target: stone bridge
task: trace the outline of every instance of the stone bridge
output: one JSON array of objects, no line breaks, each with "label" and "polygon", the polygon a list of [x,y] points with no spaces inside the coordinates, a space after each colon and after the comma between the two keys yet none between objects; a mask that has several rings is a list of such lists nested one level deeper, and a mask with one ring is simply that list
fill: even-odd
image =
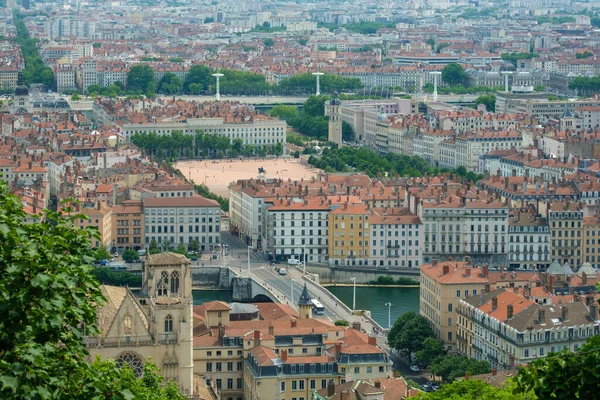
[{"label": "stone bridge", "polygon": [[232,289],[232,300],[236,302],[279,302],[276,296],[261,284],[251,278],[241,276],[228,267],[210,266],[208,267],[194,267],[192,270],[192,283],[193,289],[213,288],[226,289]]}]

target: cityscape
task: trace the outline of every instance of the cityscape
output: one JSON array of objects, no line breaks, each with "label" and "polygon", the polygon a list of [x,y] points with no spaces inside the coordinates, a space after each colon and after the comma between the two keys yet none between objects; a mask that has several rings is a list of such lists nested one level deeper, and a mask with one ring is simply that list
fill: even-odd
[{"label": "cityscape", "polygon": [[547,399],[598,398],[598,378],[592,373],[600,360],[600,4],[573,0],[510,1],[412,0],[407,2],[221,1],[188,0],[70,1],[0,0],[0,398],[135,398],[218,400],[256,400]]}]

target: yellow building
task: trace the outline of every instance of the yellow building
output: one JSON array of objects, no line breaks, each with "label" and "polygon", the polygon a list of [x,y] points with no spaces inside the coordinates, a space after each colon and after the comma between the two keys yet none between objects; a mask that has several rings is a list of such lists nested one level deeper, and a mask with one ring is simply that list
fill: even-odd
[{"label": "yellow building", "polygon": [[367,204],[344,204],[332,210],[329,214],[329,261],[330,265],[368,265],[370,251],[369,242],[369,217],[371,213]]},{"label": "yellow building", "polygon": [[421,266],[420,304],[420,314],[428,319],[436,337],[443,340],[450,352],[464,351],[464,336],[457,337],[457,314],[456,309],[460,300],[470,296],[479,295],[489,284],[487,266],[481,269],[472,267],[469,261],[450,261],[440,262],[433,260],[432,264],[425,264]]},{"label": "yellow building", "polygon": [[584,217],[583,224],[583,238],[582,243],[583,263],[590,263],[594,268],[598,268],[600,265],[600,218],[595,216],[591,217]]},{"label": "yellow building", "polygon": [[143,205],[141,201],[128,200],[119,205],[112,206],[112,236],[114,241],[113,245],[121,252],[129,248],[136,250],[142,249],[144,245],[144,218]]},{"label": "yellow building", "polygon": [[90,219],[80,219],[76,220],[76,225],[82,229],[84,229],[89,226],[92,226],[98,229],[100,236],[100,240],[92,238],[92,246],[97,247],[103,245],[108,247],[111,246],[113,240],[112,231],[112,208],[103,207],[99,204],[94,208],[83,208],[78,212],[85,215]]}]

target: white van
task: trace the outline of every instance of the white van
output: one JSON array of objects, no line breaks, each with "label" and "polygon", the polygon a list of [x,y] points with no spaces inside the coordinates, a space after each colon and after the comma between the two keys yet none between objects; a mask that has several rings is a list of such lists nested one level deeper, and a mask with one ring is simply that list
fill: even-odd
[{"label": "white van", "polygon": [[288,258],[287,264],[291,266],[300,265],[301,263],[300,261],[294,258],[290,258],[289,260]]}]

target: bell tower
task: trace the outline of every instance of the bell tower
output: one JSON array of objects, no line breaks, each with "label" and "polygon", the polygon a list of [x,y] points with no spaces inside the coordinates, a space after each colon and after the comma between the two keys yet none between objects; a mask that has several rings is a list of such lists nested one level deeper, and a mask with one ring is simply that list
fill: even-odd
[{"label": "bell tower", "polygon": [[303,290],[298,303],[299,309],[299,317],[302,319],[308,319],[312,318],[312,307],[313,305],[305,282]]},{"label": "bell tower", "polygon": [[329,122],[328,129],[328,139],[329,141],[337,144],[340,149],[342,145],[342,131],[341,108],[341,103],[335,94],[333,98],[330,101],[328,107]]}]

